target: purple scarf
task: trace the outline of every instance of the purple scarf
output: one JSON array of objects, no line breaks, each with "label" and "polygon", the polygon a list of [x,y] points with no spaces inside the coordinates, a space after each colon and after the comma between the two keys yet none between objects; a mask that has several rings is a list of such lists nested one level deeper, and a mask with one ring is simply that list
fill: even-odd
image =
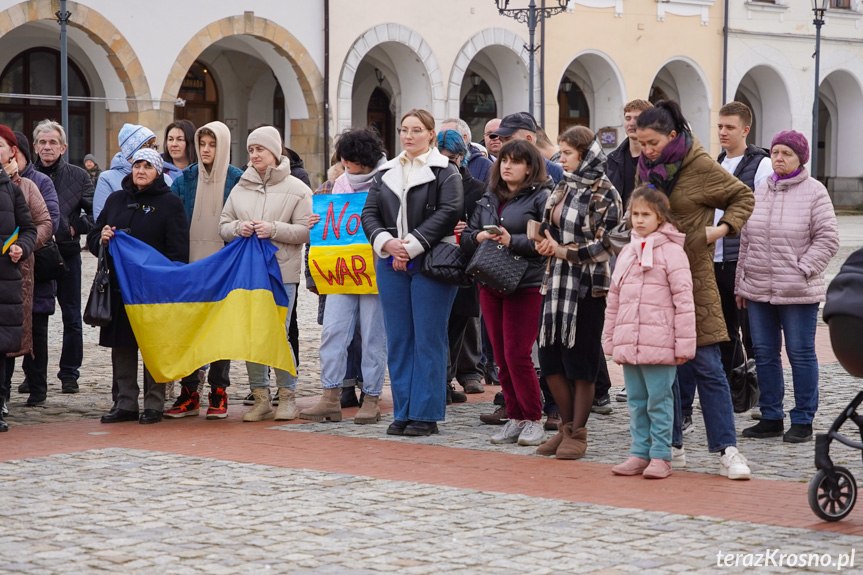
[{"label": "purple scarf", "polygon": [[682,162],[692,145],[692,138],[689,132],[684,131],[675,138],[669,142],[655,161],[651,161],[642,153],[639,158],[638,165],[638,175],[642,184],[652,184],[666,194],[670,195],[679,175]]},{"label": "purple scarf", "polygon": [[802,166],[795,171],[784,176],[780,176],[774,172],[772,175],[773,182],[778,182],[778,181],[792,178],[798,175],[802,170]]}]

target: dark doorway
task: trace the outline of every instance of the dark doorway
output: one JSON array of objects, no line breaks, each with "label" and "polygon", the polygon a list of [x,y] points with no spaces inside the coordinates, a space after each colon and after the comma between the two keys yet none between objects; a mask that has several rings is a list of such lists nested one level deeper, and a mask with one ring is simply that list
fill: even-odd
[{"label": "dark doorway", "polygon": [[395,147],[394,129],[395,121],[393,114],[390,108],[391,101],[389,95],[379,87],[374,89],[369,101],[367,113],[367,125],[378,131],[382,138],[386,151],[388,157],[393,158],[397,153]]}]

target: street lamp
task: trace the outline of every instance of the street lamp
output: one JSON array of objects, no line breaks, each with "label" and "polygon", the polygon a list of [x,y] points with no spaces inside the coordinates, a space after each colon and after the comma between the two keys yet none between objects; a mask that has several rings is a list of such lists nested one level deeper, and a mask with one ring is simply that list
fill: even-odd
[{"label": "street lamp", "polygon": [[471,83],[474,88],[478,88],[482,82],[482,78],[477,74],[478,73],[472,72],[470,78]]},{"label": "street lamp", "polygon": [[820,50],[821,28],[825,24],[824,15],[829,5],[829,0],[811,0],[814,17],[813,23],[816,28],[816,45],[814,54],[815,62],[814,94],[811,163],[810,176],[817,179],[818,155],[819,123],[820,61]]},{"label": "street lamp", "polygon": [[540,22],[566,10],[570,0],[556,0],[557,6],[548,8],[544,6],[537,8],[535,0],[529,0],[528,8],[509,8],[510,0],[495,0],[496,6],[500,15],[509,17],[521,23],[527,23],[529,34],[529,45],[526,47],[529,53],[529,113],[534,114],[534,54],[540,47],[535,44],[535,33],[537,26]]}]

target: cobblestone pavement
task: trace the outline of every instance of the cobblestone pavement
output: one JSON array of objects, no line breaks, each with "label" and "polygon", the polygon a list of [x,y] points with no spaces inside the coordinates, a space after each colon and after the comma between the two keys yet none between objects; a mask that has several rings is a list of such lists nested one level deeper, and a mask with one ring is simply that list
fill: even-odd
[{"label": "cobblestone pavement", "polygon": [[[588,455],[580,462],[554,462],[535,456],[529,447],[491,445],[489,438],[496,428],[480,424],[478,414],[490,411],[495,387],[449,407],[439,435],[408,440],[383,434],[393,415],[386,400],[384,418],[378,425],[354,426],[346,409],[343,423],[240,424],[248,382],[242,362],[233,362],[229,420],[221,422],[179,420],[152,426],[102,426],[94,420],[110,408],[110,353],[97,345],[98,330],[85,326],[85,358],[78,395],[62,395],[54,375],[62,332],[59,314],[50,323],[49,398],[44,408],[27,408],[15,388],[21,382],[20,359],[13,380],[9,433],[0,434],[0,507],[4,530],[0,534],[0,573],[341,573],[401,572],[408,573],[551,573],[737,573],[744,568],[717,567],[717,553],[762,552],[843,554],[855,550],[863,524],[853,513],[840,524],[820,524],[805,505],[806,484],[814,473],[813,443],[797,445],[739,437],[739,448],[749,459],[755,481],[733,482],[718,478],[718,456],[707,453],[703,424],[697,410],[694,430],[686,435],[687,471],[661,483],[637,480],[623,493],[607,468],[628,456],[629,438],[627,404],[614,402],[612,415],[590,417]],[[824,431],[861,386],[831,358],[823,324],[819,329],[822,387],[815,431]],[[317,297],[301,289],[299,304],[301,347],[299,390],[301,407],[319,395]],[[840,217],[841,250],[826,272],[832,278],[849,253],[863,244],[863,216]],[[833,460],[860,476],[859,452],[837,447]],[[666,503],[678,493],[694,508],[707,501],[714,504],[709,514]],[[488,478],[459,482],[479,457]],[[85,252],[83,291],[86,298],[96,259]],[[838,571],[834,568],[776,567],[766,572]],[[737,432],[754,422],[745,414],[736,415]],[[520,474],[512,489],[502,477],[516,468]],[[772,521],[792,507],[796,516],[790,520]],[[615,386],[622,383],[619,367],[610,365]],[[415,469],[412,476],[389,472],[398,468]],[[296,455],[300,443],[308,443],[302,458]]]},{"label": "cobblestone pavement", "polygon": [[[169,574],[312,573],[561,573],[643,574],[741,572],[717,567],[717,555],[777,548],[784,553],[830,554],[834,559],[856,548],[859,537],[733,521],[436,486],[125,449],[107,449],[0,463],[0,477],[5,487],[0,497],[5,518],[0,540],[0,571],[7,573],[165,573]],[[792,573],[800,568],[776,568],[767,572]]]}]

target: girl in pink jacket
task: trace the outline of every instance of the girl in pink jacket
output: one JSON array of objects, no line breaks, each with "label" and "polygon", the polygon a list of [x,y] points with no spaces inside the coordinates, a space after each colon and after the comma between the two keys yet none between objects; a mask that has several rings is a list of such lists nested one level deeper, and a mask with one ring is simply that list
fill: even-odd
[{"label": "girl in pink jacket", "polygon": [[630,201],[631,241],[619,254],[609,291],[603,342],[605,353],[611,355],[616,363],[622,364],[631,418],[631,457],[611,470],[618,475],[642,475],[646,478],[665,478],[671,474],[671,446],[673,415],[673,399],[672,388],[677,366],[694,357],[696,349],[695,314],[692,279],[688,258],[683,249],[685,236],[674,227],[667,196],[652,186],[643,186],[634,191]]}]

